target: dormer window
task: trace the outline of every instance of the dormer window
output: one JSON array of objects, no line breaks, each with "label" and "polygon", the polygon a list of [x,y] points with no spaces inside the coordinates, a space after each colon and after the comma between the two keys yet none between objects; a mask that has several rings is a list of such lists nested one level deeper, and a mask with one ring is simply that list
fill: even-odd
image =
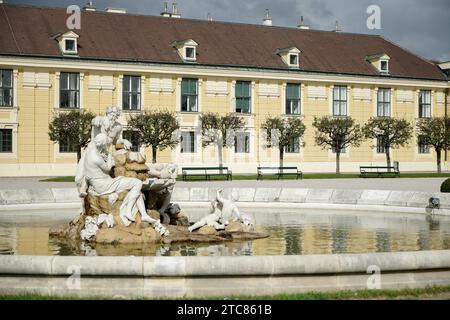
[{"label": "dormer window", "polygon": [[79,36],[75,32],[71,31],[66,32],[66,33],[58,35],[56,38],[59,44],[61,52],[68,55],[78,54],[78,40]]},{"label": "dormer window", "polygon": [[184,62],[194,62],[196,61],[197,53],[197,47],[198,45],[194,40],[190,39],[185,39],[187,40],[177,41],[173,42],[172,45],[177,51],[179,55]]},{"label": "dormer window", "polygon": [[279,55],[287,66],[293,68],[298,68],[299,66],[299,56],[301,52],[298,48],[294,47],[290,47],[286,48],[276,49],[275,54]]},{"label": "dormer window", "polygon": [[384,74],[389,74],[389,62],[390,58],[387,54],[383,53],[379,53],[381,54],[377,54],[371,55],[366,57],[366,60],[370,63],[377,69],[379,73]]},{"label": "dormer window", "polygon": [[186,47],[185,50],[185,59],[188,60],[196,60],[195,47]]},{"label": "dormer window", "polygon": [[66,39],[65,42],[65,51],[68,52],[76,52],[76,48],[75,43],[76,45],[76,41],[72,39]]},{"label": "dormer window", "polygon": [[298,54],[289,54],[289,62],[290,66],[298,66]]},{"label": "dormer window", "polygon": [[386,60],[381,60],[380,63],[380,71],[383,72],[387,73],[389,72],[388,65],[388,61]]}]

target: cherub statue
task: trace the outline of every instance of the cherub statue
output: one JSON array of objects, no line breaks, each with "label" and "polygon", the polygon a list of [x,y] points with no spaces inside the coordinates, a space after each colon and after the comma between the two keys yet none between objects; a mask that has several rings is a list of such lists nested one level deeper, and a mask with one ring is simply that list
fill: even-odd
[{"label": "cherub statue", "polygon": [[225,198],[222,195],[223,190],[219,189],[216,194],[216,200],[218,204],[218,208],[222,211],[223,219],[228,222],[231,218],[233,222],[238,221],[244,223],[245,225],[249,225],[252,224],[251,219],[248,215],[242,214],[233,200]]},{"label": "cherub statue", "polygon": [[207,215],[191,226],[187,229],[191,232],[197,229],[206,225],[209,226],[213,227],[217,230],[220,230],[225,229],[225,225],[222,220],[222,211],[217,208],[218,204],[217,200],[212,200],[211,203],[210,210],[211,214]]}]

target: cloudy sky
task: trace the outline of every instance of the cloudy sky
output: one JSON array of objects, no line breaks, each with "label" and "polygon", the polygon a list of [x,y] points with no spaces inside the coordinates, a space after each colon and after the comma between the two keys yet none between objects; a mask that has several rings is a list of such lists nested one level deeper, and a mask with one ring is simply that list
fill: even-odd
[{"label": "cloudy sky", "polygon": [[[300,16],[304,16],[305,22],[310,25],[312,29],[329,30],[334,29],[335,21],[339,21],[339,25],[344,32],[379,34],[389,39],[407,49],[425,58],[441,61],[450,61],[450,0],[302,0],[176,0],[179,10],[184,18],[206,19],[208,12],[214,20],[260,24],[265,13],[266,8],[270,10],[274,25],[294,27],[299,23]],[[126,8],[128,12],[149,15],[158,15],[163,7],[164,0],[93,0],[94,5],[101,10],[107,7],[115,7]],[[72,4],[83,6],[88,0],[4,0],[8,3],[66,7]],[[379,5],[381,13],[381,29],[369,30],[366,23],[369,16],[366,12],[369,5]],[[172,1],[168,1],[170,9]]]}]

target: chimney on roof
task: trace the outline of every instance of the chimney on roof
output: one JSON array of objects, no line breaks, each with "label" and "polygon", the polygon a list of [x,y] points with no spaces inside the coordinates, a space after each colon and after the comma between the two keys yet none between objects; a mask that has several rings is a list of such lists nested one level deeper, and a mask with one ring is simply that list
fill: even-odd
[{"label": "chimney on roof", "polygon": [[296,26],[300,29],[306,29],[304,30],[310,29],[310,27],[304,23],[304,19],[302,15],[300,18],[300,22],[298,26]]},{"label": "chimney on roof", "polygon": [[93,3],[92,1],[88,1],[84,7],[82,8],[86,11],[96,11],[96,7],[92,5],[94,4]]},{"label": "chimney on roof", "polygon": [[335,29],[332,31],[337,32],[341,32],[342,30],[339,25],[338,21],[336,21],[335,24]]},{"label": "chimney on roof", "polygon": [[171,17],[174,18],[181,18],[181,14],[178,11],[177,7],[177,3],[173,3],[172,6],[172,10]]},{"label": "chimney on roof", "polygon": [[263,17],[263,25],[266,26],[272,26],[272,18],[271,18],[269,13],[269,9],[266,9],[266,15],[264,19]]},{"label": "chimney on roof", "polygon": [[166,2],[164,2],[164,9],[163,13],[162,11],[160,15],[164,17],[171,17],[171,13],[169,12],[168,11],[168,3]]},{"label": "chimney on roof", "polygon": [[106,12],[111,13],[115,13],[126,14],[127,12],[127,10],[123,8],[116,8],[108,7],[104,10],[106,10]]}]

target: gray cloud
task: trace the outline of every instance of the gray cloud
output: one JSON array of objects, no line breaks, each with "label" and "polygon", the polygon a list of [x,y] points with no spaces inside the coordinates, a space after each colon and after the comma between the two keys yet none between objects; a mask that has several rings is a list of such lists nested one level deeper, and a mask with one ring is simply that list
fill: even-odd
[{"label": "gray cloud", "polygon": [[[378,34],[425,58],[443,61],[450,60],[450,44],[449,40],[450,20],[450,0],[444,0],[337,0],[234,0],[176,0],[179,10],[184,18],[205,19],[209,12],[215,20],[261,24],[266,8],[269,9],[275,25],[294,27],[299,23],[300,16],[304,16],[305,21],[312,29],[333,30],[336,19],[344,32]],[[94,4],[97,8],[102,10],[106,7],[122,7],[128,9],[128,12],[149,15],[157,15],[162,11],[164,1],[152,0],[127,1],[122,0],[93,0]],[[85,5],[86,0],[6,0],[7,3],[66,7],[71,4]],[[366,8],[372,4],[380,5],[381,11],[381,30],[369,30],[366,26]]]}]

